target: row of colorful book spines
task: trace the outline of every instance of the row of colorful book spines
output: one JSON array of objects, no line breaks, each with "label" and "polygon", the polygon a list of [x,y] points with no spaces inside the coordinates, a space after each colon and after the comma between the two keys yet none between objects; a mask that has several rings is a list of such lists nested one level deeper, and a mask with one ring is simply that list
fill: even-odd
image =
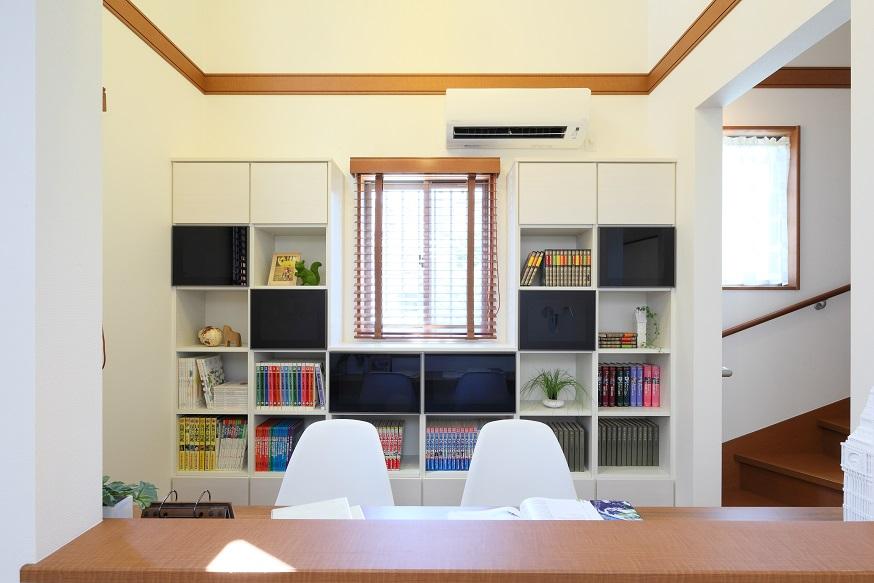
[{"label": "row of colorful book spines", "polygon": [[546,266],[591,266],[591,249],[546,249],[544,252],[544,261]]},{"label": "row of colorful book spines", "polygon": [[256,363],[256,405],[261,406],[324,406],[324,389],[321,363]]},{"label": "row of colorful book spines", "polygon": [[602,407],[660,407],[660,366],[651,364],[619,364],[615,365],[598,365],[598,404]]},{"label": "row of colorful book spines", "polygon": [[430,427],[426,429],[425,467],[426,471],[463,471],[469,469],[470,462],[479,432],[476,427],[450,427],[446,428]]},{"label": "row of colorful book spines", "polygon": [[179,434],[179,458],[178,463],[179,469],[184,471],[189,470],[206,471],[216,469],[218,442],[222,439],[246,439],[247,422],[242,418],[224,417],[183,417],[177,419]]}]

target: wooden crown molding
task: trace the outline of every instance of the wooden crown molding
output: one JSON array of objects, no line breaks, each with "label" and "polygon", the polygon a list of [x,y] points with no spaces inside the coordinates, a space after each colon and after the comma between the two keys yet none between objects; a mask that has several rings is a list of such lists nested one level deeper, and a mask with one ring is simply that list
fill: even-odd
[{"label": "wooden crown molding", "polygon": [[[273,94],[296,95],[443,95],[447,88],[589,88],[594,95],[646,95],[652,92],[741,0],[713,0],[659,61],[649,73],[553,74],[290,74],[206,73],[200,68],[129,0],[103,0],[104,6],[203,93],[209,95],[260,95]],[[797,68],[796,76],[778,77],[782,69],[764,81],[761,87],[835,87],[844,85],[824,84],[811,69]],[[790,85],[793,79],[803,80],[806,85]],[[847,69],[846,78],[849,87],[849,74]]]},{"label": "wooden crown molding", "polygon": [[757,85],[756,88],[822,88],[849,89],[851,85],[851,71],[849,67],[783,67]]},{"label": "wooden crown molding", "polygon": [[500,174],[500,157],[432,157],[428,158],[412,157],[371,158],[359,157],[351,157],[350,162],[350,171],[351,175],[382,173],[417,174]]}]

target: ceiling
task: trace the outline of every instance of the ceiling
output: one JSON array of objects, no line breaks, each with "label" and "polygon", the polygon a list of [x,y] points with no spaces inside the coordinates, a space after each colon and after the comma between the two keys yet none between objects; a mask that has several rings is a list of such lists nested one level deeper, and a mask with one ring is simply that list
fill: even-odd
[{"label": "ceiling", "polygon": [[825,38],[792,61],[786,65],[792,67],[850,67],[850,23],[847,22]]}]

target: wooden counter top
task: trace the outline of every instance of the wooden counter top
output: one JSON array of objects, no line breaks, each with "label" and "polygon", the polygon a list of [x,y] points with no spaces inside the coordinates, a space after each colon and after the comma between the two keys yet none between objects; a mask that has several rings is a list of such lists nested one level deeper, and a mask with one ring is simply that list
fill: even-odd
[{"label": "wooden counter top", "polygon": [[428,521],[284,521],[258,520],[268,509],[238,509],[242,520],[106,520],[37,564],[23,567],[20,581],[34,583],[67,582],[75,583],[256,581],[261,582],[402,582],[587,581],[731,581],[874,581],[874,523],[840,523],[838,509],[641,509],[642,522]]}]

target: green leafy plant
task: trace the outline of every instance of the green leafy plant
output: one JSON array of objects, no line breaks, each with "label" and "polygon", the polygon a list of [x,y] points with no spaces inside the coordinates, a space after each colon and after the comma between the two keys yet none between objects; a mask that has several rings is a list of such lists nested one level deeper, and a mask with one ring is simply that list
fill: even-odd
[{"label": "green leafy plant", "polygon": [[141,481],[135,484],[128,484],[118,481],[110,481],[109,475],[104,475],[102,491],[103,506],[114,506],[120,501],[128,496],[132,497],[134,502],[142,509],[146,508],[150,504],[157,498],[157,489],[155,485],[150,483]]},{"label": "green leafy plant", "polygon": [[638,306],[637,310],[645,311],[647,324],[647,330],[646,341],[644,345],[645,348],[657,348],[656,344],[660,334],[660,328],[656,313],[651,310],[646,304],[645,306]]},{"label": "green leafy plant", "polygon": [[573,389],[575,399],[579,400],[584,390],[583,386],[572,376],[566,370],[558,369],[552,370],[539,370],[537,375],[527,381],[522,388],[522,392],[527,396],[541,392],[548,400],[558,400],[561,392],[565,389]]}]

